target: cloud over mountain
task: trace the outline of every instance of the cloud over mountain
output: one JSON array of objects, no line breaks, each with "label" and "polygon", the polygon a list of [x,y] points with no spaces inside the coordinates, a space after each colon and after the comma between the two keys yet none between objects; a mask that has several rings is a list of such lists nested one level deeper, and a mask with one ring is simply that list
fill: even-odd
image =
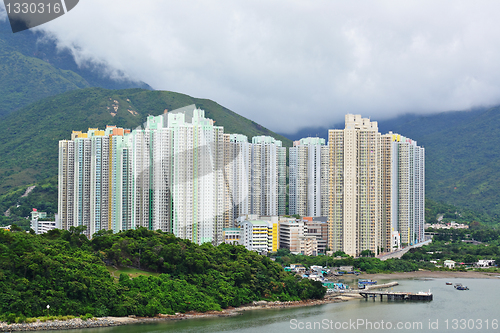
[{"label": "cloud over mountain", "polygon": [[312,1],[173,1],[86,0],[73,10],[60,18],[40,27],[58,40],[60,46],[70,48],[79,63],[94,62],[107,65],[110,75],[121,75],[120,70],[131,78],[146,82],[156,89],[177,91],[198,97],[209,98],[263,125],[282,132],[292,132],[301,127],[326,125],[342,121],[345,113],[360,113],[373,119],[383,119],[406,112],[428,113],[438,111],[465,109],[476,106],[500,103],[500,44],[500,3],[493,1],[468,2],[462,1],[359,1],[353,2],[322,0]]}]

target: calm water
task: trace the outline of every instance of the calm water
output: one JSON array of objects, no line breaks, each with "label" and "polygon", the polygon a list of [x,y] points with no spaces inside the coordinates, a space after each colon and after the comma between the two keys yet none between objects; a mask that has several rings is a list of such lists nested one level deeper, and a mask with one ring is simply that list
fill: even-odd
[{"label": "calm water", "polygon": [[[58,332],[115,333],[206,332],[227,332],[250,333],[280,332],[309,332],[313,331],[334,332],[371,332],[376,331],[433,332],[481,332],[485,331],[500,332],[500,279],[427,279],[423,280],[399,280],[400,285],[390,289],[415,292],[432,290],[435,300],[427,302],[380,301],[380,299],[359,300],[301,308],[248,311],[241,316],[165,322],[157,324],[132,325],[109,328],[63,331]],[[470,291],[458,291],[452,286],[445,285],[446,281],[463,284],[469,287]]]}]

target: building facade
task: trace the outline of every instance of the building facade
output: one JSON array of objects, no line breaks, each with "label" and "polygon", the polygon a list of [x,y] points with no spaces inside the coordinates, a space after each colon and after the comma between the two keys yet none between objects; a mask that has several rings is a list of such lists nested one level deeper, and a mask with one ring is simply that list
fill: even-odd
[{"label": "building facade", "polygon": [[258,136],[252,138],[251,154],[251,177],[250,200],[250,214],[270,216],[275,215],[284,215],[286,212],[286,148],[282,147],[282,142],[271,137],[267,136]]},{"label": "building facade", "polygon": [[[378,123],[357,115],[346,115],[344,129],[329,130],[328,144],[321,138],[303,138],[289,150],[289,169],[287,173],[286,152],[280,141],[268,136],[253,137],[251,142],[242,134],[225,134],[223,128],[205,116],[205,112],[192,106],[158,116],[148,116],[144,126],[131,130],[109,126],[104,131],[92,127],[85,133],[74,131],[70,140],[59,141],[59,179],[58,214],[61,228],[68,229],[72,226],[86,226],[85,234],[90,237],[99,230],[110,230],[114,232],[142,227],[168,232],[200,244],[208,242],[217,244],[234,239],[235,227],[248,215],[258,215],[264,221],[287,213],[313,217],[309,222],[279,221],[269,229],[267,251],[285,248],[300,253],[300,237],[316,236],[315,253],[328,249],[356,256],[366,249],[376,254],[392,251],[397,247],[415,244],[424,241],[425,151],[415,141],[392,132],[382,135],[378,130]],[[287,210],[286,175],[289,174],[289,206]]]},{"label": "building facade", "polygon": [[357,256],[365,249],[377,254],[394,250],[394,235],[399,234],[401,238],[400,244],[404,246],[413,244],[423,241],[424,219],[424,188],[425,164],[424,149],[418,146],[415,141],[392,133],[381,135],[378,131],[378,123],[357,115],[346,115],[344,130],[329,130],[328,155],[329,160],[328,173],[328,247],[334,251],[343,251],[350,255]]},{"label": "building facade", "polygon": [[293,215],[297,214],[301,216],[323,216],[326,210],[323,206],[322,194],[326,188],[322,188],[327,184],[323,181],[323,176],[322,171],[325,165],[327,157],[324,152],[325,140],[320,138],[305,138],[294,142],[294,146],[289,149],[289,214]]},{"label": "building facade", "polygon": [[270,137],[257,137],[250,144],[246,136],[238,134],[225,135],[222,126],[215,126],[214,121],[205,117],[205,112],[192,106],[158,116],[148,116],[145,125],[131,131],[110,125],[104,130],[92,128],[85,133],[73,132],[71,140],[59,141],[59,214],[62,228],[67,229],[72,226],[86,226],[85,234],[90,237],[99,230],[112,230],[116,232],[140,227],[171,232],[178,236],[200,244],[207,242],[220,245],[224,240],[223,229],[235,227],[235,220],[254,211],[268,215],[284,214],[286,201],[286,150],[281,146],[281,142]]}]

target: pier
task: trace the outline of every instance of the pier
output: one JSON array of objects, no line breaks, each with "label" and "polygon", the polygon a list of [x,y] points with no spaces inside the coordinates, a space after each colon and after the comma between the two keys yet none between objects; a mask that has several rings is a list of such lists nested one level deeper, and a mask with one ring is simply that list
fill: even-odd
[{"label": "pier", "polygon": [[384,295],[389,300],[413,300],[432,301],[433,297],[432,293],[428,292],[410,293],[412,292],[394,292],[372,291],[359,291],[359,294],[366,299],[370,297],[374,298],[379,297],[382,302]]}]

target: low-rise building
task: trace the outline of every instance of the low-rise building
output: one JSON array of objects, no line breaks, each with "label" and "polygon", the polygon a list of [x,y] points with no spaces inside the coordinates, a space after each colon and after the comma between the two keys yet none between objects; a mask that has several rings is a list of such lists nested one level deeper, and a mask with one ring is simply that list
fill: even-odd
[{"label": "low-rise building", "polygon": [[391,251],[394,251],[400,248],[401,246],[400,238],[400,234],[399,232],[394,230],[394,227],[391,234],[391,247],[392,247]]},{"label": "low-rise building", "polygon": [[495,266],[495,260],[478,260],[478,262],[476,264],[477,267],[484,268],[491,267]]},{"label": "low-rise building", "polygon": [[255,251],[260,253],[275,252],[278,250],[279,239],[278,230],[278,218],[276,217],[268,220],[258,219],[260,220],[246,220],[240,223],[240,244],[245,246],[248,250]]},{"label": "low-rise building", "polygon": [[444,267],[452,269],[456,267],[455,266],[456,262],[452,260],[445,260],[444,263]]},{"label": "low-rise building", "polygon": [[315,236],[317,241],[317,253],[325,253],[327,245],[328,235],[328,228],[327,217],[304,217],[304,236]]},{"label": "low-rise building", "polygon": [[47,216],[46,212],[40,212],[35,208],[34,207],[31,213],[31,219],[30,228],[34,230],[36,234],[42,234],[54,229],[58,228],[58,216],[59,215],[55,214],[55,219],[54,221],[46,220],[41,220],[47,218]]},{"label": "low-rise building", "polygon": [[318,245],[316,236],[301,236],[303,237],[298,237],[298,246],[299,244],[298,252],[303,255],[314,256],[316,256],[318,252]]},{"label": "low-rise building", "polygon": [[448,223],[437,223],[433,224],[427,223],[425,225],[425,229],[431,228],[436,229],[468,229],[469,227],[468,225],[464,224],[457,223],[454,221],[452,221]]},{"label": "low-rise building", "polygon": [[232,244],[237,245],[235,244],[240,244],[240,233],[241,229],[239,228],[224,228],[223,231],[223,235],[224,243],[228,244]]},{"label": "low-rise building", "polygon": [[287,220],[289,221],[279,222],[279,248],[284,248],[288,249],[293,253],[300,253],[300,243],[299,238],[304,237],[304,222],[296,220]]}]

